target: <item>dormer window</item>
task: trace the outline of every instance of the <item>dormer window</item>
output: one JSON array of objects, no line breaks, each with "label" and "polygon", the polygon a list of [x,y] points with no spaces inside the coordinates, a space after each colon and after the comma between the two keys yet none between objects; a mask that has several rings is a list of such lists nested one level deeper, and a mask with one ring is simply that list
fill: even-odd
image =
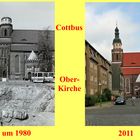
[{"label": "dormer window", "polygon": [[22,39],[20,40],[22,41],[26,41],[28,40],[24,38]]}]

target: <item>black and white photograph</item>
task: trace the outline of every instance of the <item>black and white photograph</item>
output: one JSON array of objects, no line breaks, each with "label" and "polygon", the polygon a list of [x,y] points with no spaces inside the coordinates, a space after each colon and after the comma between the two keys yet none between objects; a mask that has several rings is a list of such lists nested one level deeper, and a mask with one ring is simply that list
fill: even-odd
[{"label": "black and white photograph", "polygon": [[55,77],[55,73],[54,42],[55,38],[54,31],[54,2],[11,2],[0,2],[0,126],[54,126],[55,122],[55,98],[54,92]]}]

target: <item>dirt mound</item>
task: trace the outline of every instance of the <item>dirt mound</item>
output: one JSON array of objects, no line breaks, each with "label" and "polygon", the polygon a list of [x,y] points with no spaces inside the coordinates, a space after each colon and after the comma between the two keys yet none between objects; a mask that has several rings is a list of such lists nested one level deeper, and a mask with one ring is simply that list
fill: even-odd
[{"label": "dirt mound", "polygon": [[[24,125],[27,125],[28,120],[32,118],[40,116],[41,112],[47,113],[47,115],[50,111],[53,115],[54,113],[54,91],[50,86],[41,84],[38,86],[35,84],[30,84],[22,85],[18,84],[17,86],[13,85],[5,85],[7,84],[0,86],[0,113],[1,121],[7,125],[11,125],[11,121],[14,126],[13,119],[16,120],[22,120],[22,126],[24,124],[23,121],[24,120],[26,120],[26,124]],[[39,124],[42,124],[42,122],[37,122],[37,126]],[[43,120],[42,119],[43,122],[47,120]],[[38,118],[38,120],[41,120],[41,119]],[[16,125],[16,121],[15,121],[15,125]],[[35,124],[35,123],[36,122],[32,123]],[[29,123],[30,125],[32,124],[30,123]]]}]

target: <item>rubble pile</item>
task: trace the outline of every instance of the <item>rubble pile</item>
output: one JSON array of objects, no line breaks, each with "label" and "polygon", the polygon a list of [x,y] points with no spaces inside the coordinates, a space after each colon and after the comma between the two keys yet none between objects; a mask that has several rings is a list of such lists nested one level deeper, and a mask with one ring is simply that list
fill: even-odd
[{"label": "rubble pile", "polygon": [[16,85],[18,86],[8,85],[4,84],[6,85],[0,85],[0,119],[1,125],[54,125],[54,90],[49,86],[39,85],[38,87],[36,84]]}]

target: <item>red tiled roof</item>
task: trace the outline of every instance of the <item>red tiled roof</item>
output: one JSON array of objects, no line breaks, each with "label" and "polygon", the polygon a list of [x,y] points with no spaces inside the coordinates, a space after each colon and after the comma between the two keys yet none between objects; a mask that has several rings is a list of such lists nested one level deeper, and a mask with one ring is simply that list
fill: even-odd
[{"label": "red tiled roof", "polygon": [[123,67],[136,67],[136,66],[140,67],[140,52],[135,52],[137,53],[123,53]]},{"label": "red tiled roof", "polygon": [[126,75],[139,74],[140,74],[140,67],[138,68],[127,68],[123,67],[122,70],[123,74]]},{"label": "red tiled roof", "polygon": [[140,52],[134,52],[136,53],[131,52],[133,53],[123,53],[123,60],[122,67],[122,71],[124,75],[139,74],[140,74]]}]

